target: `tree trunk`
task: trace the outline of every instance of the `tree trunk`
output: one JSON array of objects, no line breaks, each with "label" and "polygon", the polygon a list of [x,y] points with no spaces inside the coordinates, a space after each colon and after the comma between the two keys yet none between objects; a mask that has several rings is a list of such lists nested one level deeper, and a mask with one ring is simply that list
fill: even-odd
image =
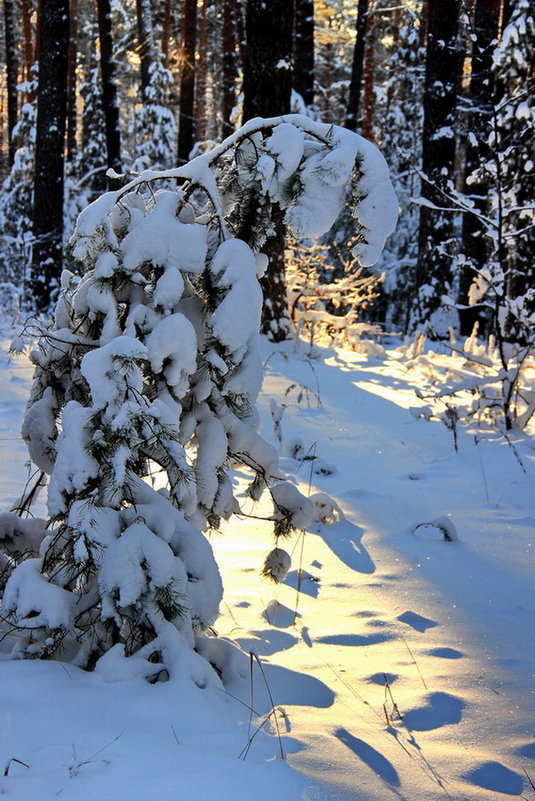
[{"label": "tree trunk", "polygon": [[268,117],[288,113],[290,109],[292,74],[291,66],[292,54],[293,0],[271,0],[270,4],[262,0],[248,0],[246,8],[246,54],[243,81],[244,104],[243,109],[243,122],[256,116]]},{"label": "tree trunk", "polygon": [[223,123],[222,130],[224,138],[233,132],[234,128],[231,122],[232,112],[236,104],[236,82],[238,74],[238,56],[236,52],[237,22],[238,9],[235,0],[223,0],[222,53],[222,119]]},{"label": "tree trunk", "polygon": [[178,163],[182,164],[187,162],[194,143],[194,107],[195,85],[195,61],[197,17],[197,0],[184,0],[184,24],[183,51],[182,56],[183,60],[180,84],[179,125],[178,142]]},{"label": "tree trunk", "polygon": [[21,0],[21,8],[23,35],[24,72],[24,80],[29,81],[31,77],[31,71],[34,61],[34,55],[32,31],[31,19],[32,11],[29,0]]},{"label": "tree trunk", "polygon": [[100,59],[106,136],[107,158],[107,166],[119,173],[122,171],[119,118],[119,111],[117,99],[117,91],[115,79],[115,66],[113,58],[113,50],[112,27],[110,0],[96,0],[97,5],[100,51]]},{"label": "tree trunk", "polygon": [[203,142],[206,138],[206,125],[207,121],[206,100],[207,76],[208,57],[207,38],[207,0],[202,0],[200,16],[198,56],[198,65],[196,69],[195,94],[195,139]]},{"label": "tree trunk", "polygon": [[171,23],[171,0],[164,0],[162,27],[162,53],[163,65],[165,69],[169,69],[169,47]]},{"label": "tree trunk", "polygon": [[314,5],[313,0],[295,0],[294,8],[295,16],[294,47],[294,62],[293,87],[302,97],[307,106],[312,106],[314,99]]},{"label": "tree trunk", "polygon": [[35,306],[38,310],[47,310],[59,285],[62,263],[64,168],[64,151],[66,126],[69,23],[69,0],[47,0],[42,5],[39,23],[40,35],[39,73],[36,134],[33,228],[34,240],[30,280]]},{"label": "tree trunk", "polygon": [[18,67],[17,50],[15,36],[14,4],[13,0],[4,0],[5,44],[5,55],[7,86],[7,105],[8,127],[8,156],[9,166],[13,165],[16,147],[13,137],[13,133],[17,120],[17,95]]},{"label": "tree trunk", "polygon": [[152,18],[152,10],[150,0],[136,0],[136,11],[138,42],[138,52],[140,59],[141,93],[143,102],[147,103],[147,91],[150,84],[151,73],[151,69],[154,59],[154,40]]},{"label": "tree trunk", "polygon": [[[464,214],[462,229],[462,252],[471,264],[461,269],[459,289],[459,303],[465,306],[468,302],[468,293],[476,272],[483,269],[489,257],[489,242],[485,235],[485,229],[476,213],[486,214],[489,190],[489,175],[480,171],[475,179],[470,177],[478,167],[492,156],[487,143],[490,131],[494,89],[492,74],[492,59],[495,41],[499,34],[501,0],[476,0],[473,31],[477,39],[473,44],[469,93],[471,109],[467,116],[466,124],[467,128],[464,194],[472,198],[475,205],[475,214]],[[468,336],[477,320],[480,324],[480,334],[483,322],[476,308],[471,307],[460,310],[461,334]]]},{"label": "tree trunk", "polygon": [[[246,10],[246,53],[243,82],[244,101],[243,106],[243,122],[256,116],[267,117],[288,113],[290,109],[292,74],[291,68],[292,54],[293,0],[273,0],[269,4],[261,0],[248,0]],[[269,260],[267,271],[261,282],[264,295],[262,329],[274,342],[287,338],[291,327],[287,300],[284,259],[285,239],[282,211],[276,205],[273,209],[275,232],[267,241],[263,249]]]},{"label": "tree trunk", "polygon": [[356,28],[356,37],[353,56],[351,76],[348,97],[345,127],[356,132],[358,122],[359,110],[361,99],[361,93],[364,68],[365,42],[365,36],[368,11],[368,0],[359,0],[358,5]]},{"label": "tree trunk", "polygon": [[[422,195],[426,202],[442,208],[446,202],[443,192],[452,178],[455,153],[455,128],[457,79],[460,72],[460,60],[457,46],[458,16],[459,6],[456,0],[429,0],[425,85],[424,92],[424,111],[422,165],[423,172],[427,177],[422,186]],[[440,307],[442,296],[451,290],[452,260],[448,248],[454,235],[454,221],[452,213],[436,210],[425,205],[421,207],[418,241],[419,249],[415,278],[415,287],[417,291],[414,325],[428,321],[431,314]]]},{"label": "tree trunk", "polygon": [[77,39],[78,35],[78,0],[70,0],[70,24],[68,58],[68,94],[67,125],[67,160],[71,162],[77,150],[77,108],[76,104],[77,96],[76,70],[77,64],[78,43]]},{"label": "tree trunk", "polygon": [[371,14],[367,14],[367,18],[365,44],[365,54],[363,76],[363,100],[362,105],[363,109],[362,134],[367,140],[374,141],[374,133],[373,129],[374,115],[374,94],[375,88],[374,84],[375,74],[375,44],[372,40],[371,32],[373,21]]}]

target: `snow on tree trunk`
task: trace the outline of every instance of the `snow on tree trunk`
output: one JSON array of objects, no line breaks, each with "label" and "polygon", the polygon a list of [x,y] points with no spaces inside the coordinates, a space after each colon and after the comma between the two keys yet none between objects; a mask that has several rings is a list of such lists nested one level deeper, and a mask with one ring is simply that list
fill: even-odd
[{"label": "snow on tree trunk", "polygon": [[422,151],[422,169],[427,178],[422,187],[422,195],[418,238],[419,246],[417,266],[415,271],[416,291],[415,306],[411,328],[428,321],[433,333],[443,337],[447,332],[447,326],[453,322],[449,318],[446,325],[441,317],[440,310],[442,299],[452,288],[452,242],[455,233],[453,215],[448,211],[444,211],[444,193],[451,190],[454,170],[457,93],[460,60],[457,44],[459,7],[456,0],[429,0],[425,86],[424,93],[424,117]]},{"label": "snow on tree trunk", "polygon": [[67,79],[69,24],[69,0],[54,0],[43,5],[39,21],[39,66],[36,132],[33,219],[33,245],[30,287],[34,302],[42,310],[48,309],[58,289],[63,255],[63,219],[65,143],[67,104]]},{"label": "snow on tree trunk", "polygon": [[[360,235],[354,254],[366,265],[373,264],[396,220],[396,202],[384,160],[375,147],[352,132],[295,115],[252,121],[212,151],[175,170],[145,172],[122,189],[104,194],[81,213],[72,241],[72,252],[81,274],[64,273],[54,323],[30,355],[37,369],[22,432],[33,462],[48,476],[48,521],[20,520],[11,514],[0,518],[0,586],[3,590],[2,616],[15,630],[14,653],[22,657],[60,657],[109,675],[187,675],[202,686],[218,680],[194,649],[206,653],[201,634],[215,622],[222,595],[221,578],[204,531],[240,509],[229,474],[236,463],[251,471],[251,498],[268,490],[273,502],[272,522],[276,542],[310,523],[314,506],[280,473],[276,451],[256,430],[258,417],[255,405],[262,378],[257,342],[263,300],[258,279],[266,265],[259,248],[270,233],[270,208],[275,201],[285,210],[285,222],[297,236],[319,235],[330,228],[345,202],[350,203]],[[232,235],[244,214],[256,236],[249,243]],[[157,189],[157,180],[174,178],[177,189]]]}]

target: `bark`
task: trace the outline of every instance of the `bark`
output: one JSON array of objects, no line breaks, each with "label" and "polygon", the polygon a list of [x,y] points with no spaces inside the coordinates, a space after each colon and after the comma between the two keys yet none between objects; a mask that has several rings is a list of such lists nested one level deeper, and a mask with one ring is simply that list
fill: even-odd
[{"label": "bark", "polygon": [[[284,114],[290,111],[292,75],[291,66],[292,54],[293,0],[273,0],[268,4],[262,0],[248,0],[246,10],[246,53],[243,82],[244,103],[243,108],[243,122],[255,116],[267,117]],[[276,232],[267,241],[263,249],[269,259],[269,265],[262,282],[264,302],[262,329],[274,341],[285,339],[290,332],[290,319],[287,301],[284,260],[285,235],[281,209],[276,206],[272,209]]]},{"label": "bark", "polygon": [[141,90],[143,103],[147,103],[147,90],[150,84],[151,68],[154,61],[154,42],[152,18],[152,11],[150,0],[136,0],[136,11],[138,42],[138,53],[140,60]]},{"label": "bark", "polygon": [[162,27],[162,55],[164,68],[169,69],[169,47],[171,28],[171,0],[164,0]]},{"label": "bark", "polygon": [[237,21],[238,10],[235,0],[223,0],[222,51],[222,109],[223,137],[228,136],[234,129],[231,120],[232,112],[236,104],[236,82],[238,75],[238,56],[236,51]]},{"label": "bark", "polygon": [[64,151],[66,126],[68,49],[69,33],[69,0],[47,0],[42,6],[39,22],[39,35],[40,47],[36,134],[33,226],[34,240],[30,281],[35,307],[39,310],[48,309],[59,284],[62,262],[64,168]]},{"label": "bark", "polygon": [[100,59],[107,152],[107,166],[120,174],[122,170],[119,119],[119,111],[117,99],[117,90],[115,78],[115,64],[113,58],[113,52],[112,25],[110,0],[96,0],[97,5],[100,51]]},{"label": "bark", "polygon": [[70,0],[70,24],[68,58],[68,90],[67,131],[67,160],[71,162],[77,150],[77,109],[76,105],[77,93],[76,73],[78,46],[78,0]]},{"label": "bark", "polygon": [[[422,184],[422,197],[434,205],[442,208],[445,204],[444,193],[448,179],[452,181],[455,152],[455,135],[457,80],[460,72],[460,60],[457,46],[458,16],[459,7],[456,0],[428,0],[428,17],[422,159],[422,169],[428,179]],[[448,250],[454,235],[454,218],[450,212],[438,211],[424,205],[421,209],[418,240],[419,250],[415,278],[417,293],[415,323],[423,323],[441,304],[441,296],[451,290],[452,260]]]},{"label": "bark", "polygon": [[[474,20],[474,33],[477,38],[473,45],[469,97],[472,109],[467,118],[467,129],[470,135],[466,137],[465,178],[464,193],[473,199],[476,214],[463,214],[462,243],[463,254],[469,259],[471,266],[461,269],[459,289],[459,302],[462,306],[468,303],[468,292],[477,271],[483,269],[489,256],[489,242],[485,235],[485,228],[476,213],[485,214],[487,211],[487,200],[489,192],[489,175],[480,173],[477,179],[465,182],[482,163],[492,158],[487,142],[491,124],[492,107],[495,89],[492,77],[492,59],[495,41],[499,35],[501,0],[476,0]],[[476,308],[467,308],[460,311],[461,335],[469,335],[476,321],[480,322],[480,334],[484,322]]]},{"label": "bark", "polygon": [[302,97],[307,106],[312,106],[314,98],[314,5],[313,0],[295,0],[294,7],[295,19],[294,42],[294,64],[293,87]]},{"label": "bark", "polygon": [[31,19],[32,11],[29,0],[22,0],[21,6],[23,37],[24,71],[24,80],[29,81],[31,77],[31,71],[34,61],[34,55]]},{"label": "bark", "polygon": [[292,74],[291,66],[292,58],[293,0],[271,0],[270,4],[262,0],[248,0],[246,10],[246,54],[243,81],[244,104],[243,111],[243,122],[255,116],[272,116],[287,113],[290,109]]},{"label": "bark", "polygon": [[207,0],[202,0],[200,15],[198,55],[199,55],[198,64],[196,70],[195,93],[195,137],[197,141],[204,141],[206,138],[206,99],[207,77],[208,47],[207,49]]},{"label": "bark", "polygon": [[371,34],[372,24],[372,17],[368,13],[367,18],[365,46],[365,54],[363,76],[363,100],[362,105],[363,109],[362,134],[367,140],[374,141],[373,123],[374,121],[374,97],[375,57],[375,44],[372,40]]},{"label": "bark", "polygon": [[194,143],[194,107],[195,85],[195,61],[197,26],[197,0],[184,0],[184,27],[183,62],[180,87],[179,121],[178,144],[178,163],[182,164],[187,162]]},{"label": "bark", "polygon": [[368,12],[368,0],[359,0],[358,5],[356,28],[356,37],[353,56],[351,76],[348,97],[345,127],[356,132],[358,122],[361,100],[363,75],[364,71],[365,36]]},{"label": "bark", "polygon": [[9,166],[13,165],[16,148],[13,136],[13,131],[17,121],[17,90],[18,68],[17,49],[15,37],[14,0],[4,0],[5,45],[5,55],[7,86],[8,150],[8,156]]}]

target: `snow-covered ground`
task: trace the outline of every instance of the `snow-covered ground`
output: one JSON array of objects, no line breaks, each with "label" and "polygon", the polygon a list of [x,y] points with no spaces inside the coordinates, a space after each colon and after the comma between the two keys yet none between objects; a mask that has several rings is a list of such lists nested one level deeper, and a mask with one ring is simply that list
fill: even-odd
[{"label": "snow-covered ground", "polygon": [[[225,597],[216,633],[239,644],[244,652],[237,665],[244,678],[229,685],[228,694],[178,681],[149,685],[138,679],[120,683],[56,662],[0,661],[0,793],[19,801],[186,799],[190,801],[262,801],[276,797],[288,801],[434,801],[440,799],[495,801],[509,796],[535,800],[535,586],[535,445],[527,434],[511,434],[509,441],[495,431],[459,428],[456,452],[452,432],[441,422],[420,418],[415,410],[426,405],[414,392],[429,380],[429,364],[441,365],[438,355],[408,363],[396,350],[381,358],[329,350],[310,360],[305,344],[265,345],[266,377],[261,398],[263,433],[277,443],[274,419],[278,419],[283,465],[308,495],[323,491],[334,501],[333,522],[316,524],[288,543],[294,565],[283,585],[276,585],[258,575],[270,543],[270,528],[256,517],[233,518],[212,541],[224,577]],[[5,341],[0,357],[0,505],[6,511],[24,487],[26,451],[17,433],[32,376],[28,364],[8,358]],[[298,441],[316,461],[293,459]],[[260,514],[244,499],[243,512]]]}]

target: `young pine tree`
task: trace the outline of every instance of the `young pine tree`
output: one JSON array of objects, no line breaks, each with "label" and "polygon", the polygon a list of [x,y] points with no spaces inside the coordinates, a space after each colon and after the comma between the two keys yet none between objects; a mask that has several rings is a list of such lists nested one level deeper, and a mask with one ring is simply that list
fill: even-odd
[{"label": "young pine tree", "polygon": [[[221,578],[204,531],[240,509],[230,477],[232,466],[239,463],[251,472],[251,497],[268,490],[273,501],[272,519],[276,541],[307,525],[312,515],[311,503],[279,472],[276,450],[257,433],[256,399],[262,378],[257,346],[262,300],[258,279],[267,263],[259,250],[270,231],[269,209],[274,201],[284,207],[286,224],[299,236],[319,234],[330,226],[346,201],[352,205],[360,238],[354,252],[365,264],[375,261],[395,221],[396,205],[386,166],[375,147],[351,132],[295,115],[251,122],[215,149],[172,171],[144,173],[121,190],[105,194],[81,213],[73,239],[73,255],[79,266],[79,276],[66,272],[53,326],[44,332],[31,357],[37,369],[22,432],[34,463],[48,477],[48,520],[21,519],[10,513],[0,518],[0,586],[3,590],[2,618],[12,626],[14,653],[24,657],[58,657],[119,675],[186,675],[202,687],[217,680],[206,662],[192,650],[207,651],[202,634],[216,619],[222,594]],[[157,190],[157,179],[175,179],[180,188]]]}]

